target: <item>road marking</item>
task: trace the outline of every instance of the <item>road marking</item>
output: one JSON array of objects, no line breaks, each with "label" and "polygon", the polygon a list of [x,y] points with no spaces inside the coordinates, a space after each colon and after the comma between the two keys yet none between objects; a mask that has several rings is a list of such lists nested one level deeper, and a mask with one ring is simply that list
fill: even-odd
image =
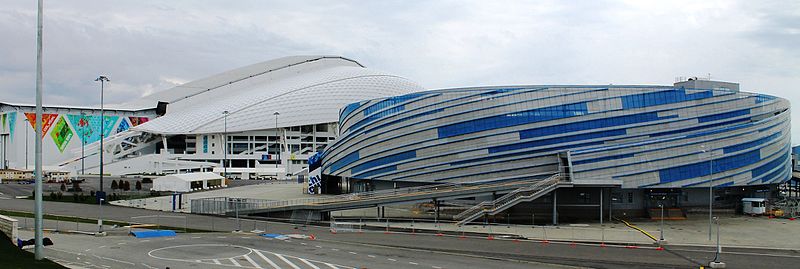
[{"label": "road marking", "polygon": [[307,245],[308,244],[302,242],[299,244],[303,245]]},{"label": "road marking", "polygon": [[314,269],[320,269],[319,267],[313,264],[307,260],[302,258],[297,258],[301,261]]},{"label": "road marking", "polygon": [[100,248],[105,248],[107,246],[99,246],[101,247],[97,247]]},{"label": "road marking", "polygon": [[195,262],[200,263],[202,263],[202,260],[195,260]]},{"label": "road marking", "polygon": [[328,263],[323,263],[328,266],[332,269],[338,269],[338,267],[332,264]]},{"label": "road marking", "polygon": [[144,263],[141,263],[141,264],[149,269],[158,269],[155,267],[153,267]]},{"label": "road marking", "polygon": [[213,262],[216,264],[221,264],[221,262],[217,259],[212,259],[212,263]]},{"label": "road marking", "polygon": [[275,253],[272,254],[274,255],[292,267],[292,268],[297,269],[302,269],[296,265],[295,264],[291,262],[282,255]]},{"label": "road marking", "polygon": [[420,265],[418,263],[414,262],[409,262],[409,264],[414,265]]},{"label": "road marking", "polygon": [[194,236],[190,238],[195,239],[199,239],[203,237],[198,236]]},{"label": "road marking", "polygon": [[227,238],[227,236],[218,236],[216,237],[222,239]]},{"label": "road marking", "polygon": [[333,249],[330,250],[334,251],[339,251],[339,249],[333,248]]},{"label": "road marking", "polygon": [[353,255],[358,255],[356,254],[358,253],[354,252],[350,251],[352,252],[347,252]]},{"label": "road marking", "polygon": [[278,269],[283,269],[280,267],[264,255],[260,252],[262,251],[254,250],[255,253],[272,266],[273,268]]},{"label": "road marking", "polygon": [[442,267],[436,266],[432,266],[432,268],[437,269],[442,269]]},{"label": "road marking", "polygon": [[252,259],[248,256],[250,255],[244,255],[243,257],[250,263],[257,268],[264,268],[262,267]]},{"label": "road marking", "polygon": [[111,258],[103,257],[93,254],[91,255],[99,259],[103,259],[120,263],[129,264],[127,265],[135,266],[135,263],[124,261],[116,259]]},{"label": "road marking", "polygon": [[119,242],[118,245],[124,245],[127,243],[125,242]]},{"label": "road marking", "polygon": [[143,240],[139,242],[150,242],[149,238],[148,240]]},{"label": "road marking", "polygon": [[232,258],[228,258],[228,260],[229,260],[236,266],[241,267],[241,266],[236,260]]},{"label": "road marking", "polygon": [[396,259],[388,258],[387,259],[387,260],[395,262],[398,261]]},{"label": "road marking", "polygon": [[317,248],[322,248],[322,246],[318,245],[314,246]]},{"label": "road marking", "polygon": [[374,255],[366,255],[371,258],[376,258],[376,256]]}]

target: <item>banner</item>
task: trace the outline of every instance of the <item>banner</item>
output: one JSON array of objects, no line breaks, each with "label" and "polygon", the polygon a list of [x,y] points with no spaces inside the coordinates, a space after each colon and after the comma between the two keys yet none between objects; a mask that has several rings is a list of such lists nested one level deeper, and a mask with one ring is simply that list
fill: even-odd
[{"label": "banner", "polygon": [[321,185],[322,187],[321,170],[322,172],[321,165],[321,159],[322,153],[318,152],[308,158],[309,166],[308,194],[322,194]]},{"label": "banner", "polygon": [[[101,116],[97,115],[87,115],[71,114],[66,116],[73,128],[74,126],[77,134],[84,143],[89,144],[101,140]],[[104,127],[102,127],[104,135],[104,137],[108,137],[115,128],[114,128],[120,116],[105,116],[103,123]]]},{"label": "banner", "polygon": [[13,142],[14,140],[14,135],[16,120],[17,112],[12,112],[8,113],[8,128],[10,137],[10,141]]},{"label": "banner", "polygon": [[[42,124],[42,138],[43,138],[57,118],[58,118],[58,114],[42,114],[43,123]],[[35,131],[36,127],[35,128],[36,120],[36,113],[27,113],[26,111],[25,115],[34,131]]]},{"label": "banner", "polygon": [[73,133],[63,116],[59,117],[57,122],[53,128],[53,130],[50,134],[53,140],[60,152],[63,152],[66,147],[73,136]]}]

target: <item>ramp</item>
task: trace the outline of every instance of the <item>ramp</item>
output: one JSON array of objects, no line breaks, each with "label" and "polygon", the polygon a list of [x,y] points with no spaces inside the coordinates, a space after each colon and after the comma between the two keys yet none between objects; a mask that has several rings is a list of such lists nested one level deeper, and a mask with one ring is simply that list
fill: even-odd
[{"label": "ramp", "polygon": [[547,194],[560,187],[572,186],[562,181],[562,177],[557,174],[544,180],[536,181],[528,186],[517,189],[503,196],[492,201],[488,201],[480,203],[470,208],[455,216],[454,219],[459,221],[456,225],[460,226],[468,223],[484,215],[494,215],[522,202],[529,202]]},{"label": "ramp", "polygon": [[[505,193],[529,186],[534,182],[538,182],[553,176],[551,173],[539,176],[535,176],[528,179],[490,183],[452,183],[367,192],[316,198],[308,198],[280,201],[274,201],[250,199],[246,199],[226,198],[221,201],[219,196],[215,201],[199,199],[192,200],[192,213],[209,214],[222,214],[231,215],[236,213],[243,214],[253,214],[273,212],[313,211],[322,212],[374,207],[384,205],[420,201],[428,201],[434,199],[446,199],[465,198],[496,193]],[[211,209],[215,212],[206,212],[205,208]]]}]

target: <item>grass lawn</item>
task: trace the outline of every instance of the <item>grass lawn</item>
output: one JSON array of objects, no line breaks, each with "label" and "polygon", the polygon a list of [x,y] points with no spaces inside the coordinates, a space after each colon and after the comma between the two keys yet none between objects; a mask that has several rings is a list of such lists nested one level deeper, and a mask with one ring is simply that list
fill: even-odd
[{"label": "grass lawn", "polygon": [[[97,219],[84,218],[67,216],[52,215],[44,214],[43,217],[44,219],[64,221],[65,222],[71,222],[90,223],[94,224],[97,223]],[[165,226],[161,225],[159,229],[166,229],[173,230],[178,233],[202,233],[211,232],[213,231],[198,229],[191,229],[191,228],[184,230],[184,227],[177,227]],[[34,218],[34,214],[28,212],[24,212],[4,210],[0,210],[0,214],[3,215],[13,217],[17,217]],[[106,225],[111,225],[126,226],[130,224],[127,222],[121,222],[110,220],[105,220],[102,222]],[[3,268],[0,262],[0,268]]]},{"label": "grass lawn", "polygon": [[21,250],[11,242],[9,238],[4,233],[0,232],[0,267],[5,269],[28,268],[60,268],[68,268],[46,259],[37,262],[34,258],[34,254],[27,251]]}]

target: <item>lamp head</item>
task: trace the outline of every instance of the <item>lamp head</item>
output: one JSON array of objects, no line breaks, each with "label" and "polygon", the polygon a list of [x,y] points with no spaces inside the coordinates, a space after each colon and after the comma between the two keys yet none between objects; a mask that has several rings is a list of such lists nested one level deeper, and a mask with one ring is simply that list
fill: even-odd
[{"label": "lamp head", "polygon": [[100,76],[96,79],[94,80],[96,81],[107,82],[111,81],[107,78],[109,77],[103,76],[102,75]]}]

